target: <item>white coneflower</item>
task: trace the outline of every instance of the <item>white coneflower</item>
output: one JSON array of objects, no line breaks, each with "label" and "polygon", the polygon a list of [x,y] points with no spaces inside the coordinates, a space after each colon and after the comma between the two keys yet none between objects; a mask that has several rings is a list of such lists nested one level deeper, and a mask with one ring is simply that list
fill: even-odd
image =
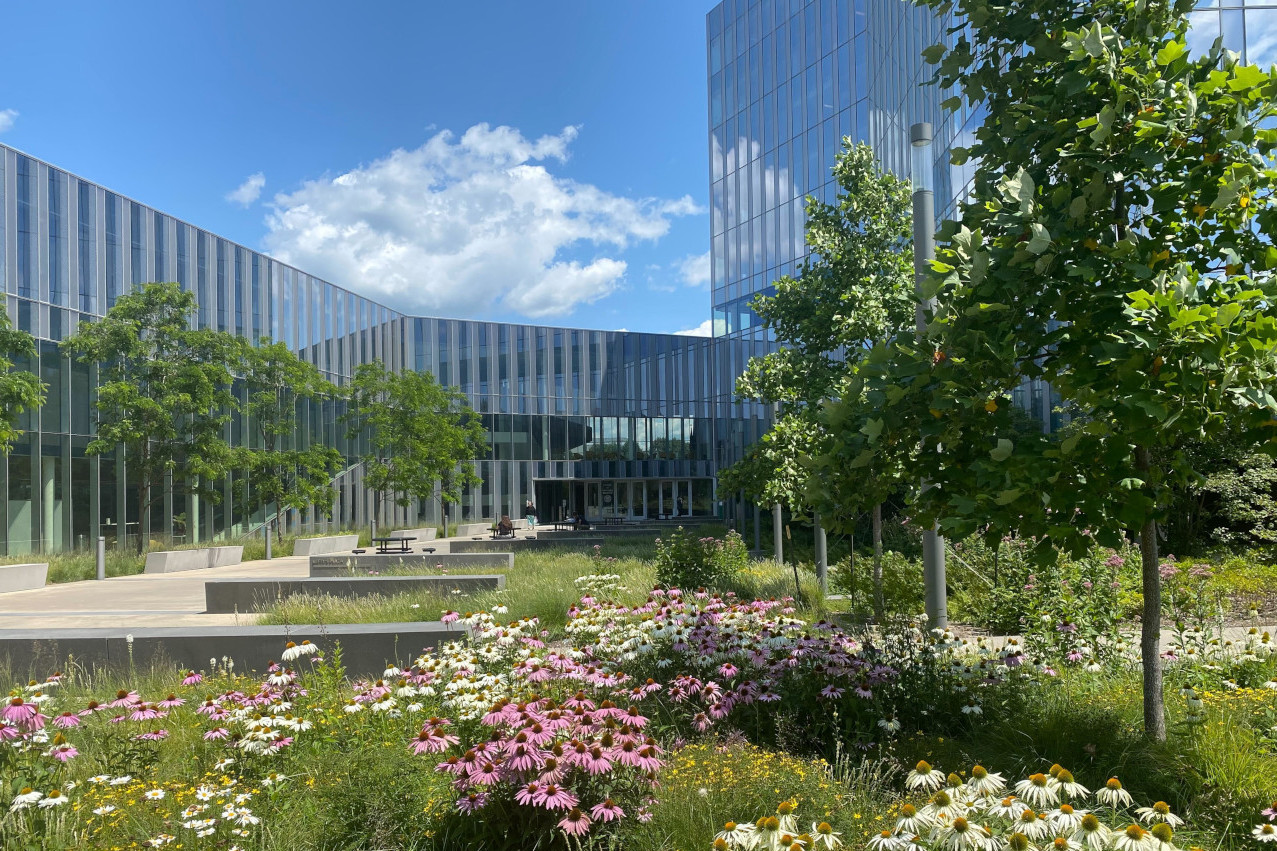
[{"label": "white coneflower", "polygon": [[906,787],[913,791],[933,792],[941,788],[945,781],[944,776],[924,760],[918,762],[914,769],[908,775],[906,779]]},{"label": "white coneflower", "polygon": [[965,818],[960,816],[955,818],[944,828],[939,833],[941,847],[953,851],[968,851],[968,849],[983,849],[990,836],[989,830],[980,825],[971,823]]},{"label": "white coneflower", "polygon": [[1110,840],[1110,831],[1094,814],[1086,813],[1080,820],[1078,825],[1071,838],[1074,844],[1088,851],[1101,851],[1106,848]]},{"label": "white coneflower", "polygon": [[1252,836],[1257,840],[1261,842],[1268,843],[1277,842],[1277,827],[1270,823],[1265,823],[1255,827],[1252,832]]},{"label": "white coneflower", "polygon": [[971,778],[967,785],[974,792],[981,795],[998,795],[1006,788],[1006,782],[1001,774],[990,772],[981,765],[975,765],[971,771]]},{"label": "white coneflower", "polygon": [[901,816],[897,820],[895,829],[897,833],[902,835],[921,834],[928,832],[934,824],[933,820],[919,814],[916,808],[911,804],[906,803],[900,808]]},{"label": "white coneflower", "polygon": [[1061,769],[1055,775],[1055,779],[1061,792],[1069,798],[1073,799],[1085,797],[1090,795],[1090,790],[1086,787],[1076,782],[1072,774],[1066,769]]},{"label": "white coneflower", "polygon": [[116,807],[112,805],[103,805],[92,810],[93,813],[100,816],[108,814],[111,812],[115,811]]},{"label": "white coneflower", "polygon": [[715,839],[722,839],[730,845],[741,847],[749,847],[755,828],[752,823],[745,823],[727,822],[722,830],[716,835]]},{"label": "white coneflower", "polygon": [[885,829],[867,839],[866,848],[870,851],[898,851],[902,841],[894,835],[892,831]]},{"label": "white coneflower", "polygon": [[1015,788],[1016,794],[1032,806],[1043,809],[1058,803],[1059,797],[1058,793],[1050,787],[1047,775],[1040,773],[1036,773],[1018,782]]},{"label": "white coneflower", "polygon": [[[811,833],[812,839],[812,847],[823,847],[828,851],[833,851],[843,846],[841,834],[833,830],[832,826],[827,822],[813,823]],[[898,839],[897,848],[901,844]]]},{"label": "white coneflower", "polygon": [[1045,818],[1041,818],[1037,812],[1031,808],[1025,807],[1015,822],[1014,829],[1035,841],[1040,841],[1049,835],[1051,831],[1050,825]]},{"label": "white coneflower", "polygon": [[1133,803],[1133,799],[1115,776],[1108,780],[1103,788],[1098,789],[1095,793],[1096,800],[1103,805],[1115,808],[1129,806]]},{"label": "white coneflower", "polygon": [[1155,843],[1156,851],[1181,851],[1174,844],[1174,832],[1170,825],[1165,823],[1158,823],[1151,828],[1149,832]]},{"label": "white coneflower", "polygon": [[67,803],[68,799],[60,790],[54,789],[49,792],[46,796],[37,802],[37,806],[43,809],[47,809],[62,805]]},{"label": "white coneflower", "polygon": [[1140,820],[1146,824],[1165,823],[1174,828],[1183,825],[1183,820],[1171,812],[1168,804],[1163,801],[1157,801],[1150,807],[1142,807],[1135,810],[1136,814]]},{"label": "white coneflower", "polygon": [[29,787],[23,787],[11,803],[10,811],[15,812],[19,810],[25,809],[36,803],[43,797],[43,793],[36,791]]},{"label": "white coneflower", "polygon": [[1003,798],[988,808],[989,814],[1001,819],[1012,821],[1018,819],[1021,814],[1025,809],[1025,804],[1012,794]]},{"label": "white coneflower", "polygon": [[1084,816],[1089,813],[1085,810],[1077,810],[1067,803],[1062,803],[1058,808],[1048,813],[1048,819],[1054,828],[1061,833],[1069,833],[1076,829],[1080,824]]},{"label": "white coneflower", "polygon": [[152,789],[144,793],[144,798],[147,800],[156,801],[164,799],[166,794],[164,790],[160,789]]},{"label": "white coneflower", "polygon": [[1114,833],[1112,843],[1116,851],[1149,851],[1151,845],[1150,834],[1141,826],[1137,824],[1131,824],[1121,831]]},{"label": "white coneflower", "polygon": [[979,703],[974,698],[970,698],[967,702],[961,709],[961,713],[969,715],[981,715],[983,711]]},{"label": "white coneflower", "polygon": [[878,720],[877,725],[885,731],[890,734],[897,732],[901,729],[901,723],[894,714]]},{"label": "white coneflower", "polygon": [[302,656],[313,655],[318,652],[318,647],[307,640],[305,640],[299,644],[288,642],[285,649],[281,655],[281,661],[287,662],[296,660]]}]

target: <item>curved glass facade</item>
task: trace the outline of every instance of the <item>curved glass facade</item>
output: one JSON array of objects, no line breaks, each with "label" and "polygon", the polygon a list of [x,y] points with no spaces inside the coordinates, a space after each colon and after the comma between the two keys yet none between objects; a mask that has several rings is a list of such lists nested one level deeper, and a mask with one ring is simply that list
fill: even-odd
[{"label": "curved glass facade", "polygon": [[[38,373],[48,386],[48,401],[20,424],[26,432],[0,466],[0,550],[9,553],[87,547],[100,533],[114,543],[140,530],[135,489],[128,486],[128,458],[121,453],[99,458],[85,453],[94,429],[92,368],[61,356],[57,345],[81,323],[101,316],[119,296],[145,281],[174,280],[197,297],[199,326],[282,341],[340,385],[363,363],[379,358],[393,369],[424,369],[463,391],[488,428],[489,450],[474,462],[483,482],[466,493],[451,519],[483,519],[520,514],[530,498],[546,518],[564,511],[636,517],[712,511],[719,427],[711,400],[718,348],[707,338],[410,317],[7,147],[0,146],[0,275],[11,320],[38,338],[38,359],[22,366]],[[234,475],[222,484],[222,500],[197,499],[176,482],[152,509],[151,534],[160,540],[201,541],[252,531],[263,519],[243,515],[234,504]],[[296,530],[367,523],[371,502],[356,462],[360,448],[344,439],[340,403],[326,403],[302,412],[298,442],[319,440],[339,448],[347,459],[332,517],[290,515],[288,522]],[[442,506],[435,500],[393,511],[382,522],[407,526],[438,523]],[[226,436],[238,446],[252,439],[242,420],[233,420]]]}]

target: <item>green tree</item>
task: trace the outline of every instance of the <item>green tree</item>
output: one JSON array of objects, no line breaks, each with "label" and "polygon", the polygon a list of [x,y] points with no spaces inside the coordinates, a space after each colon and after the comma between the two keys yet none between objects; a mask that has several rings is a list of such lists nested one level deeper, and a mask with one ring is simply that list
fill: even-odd
[{"label": "green tree", "polygon": [[120,298],[100,321],[83,324],[61,344],[65,353],[81,361],[99,365],[96,435],[86,448],[90,454],[106,454],[123,446],[129,478],[136,489],[140,519],[139,552],[143,551],[150,536],[150,508],[162,495],[166,480],[185,484],[188,491],[216,499],[218,494],[210,485],[226,475],[236,455],[226,440],[226,426],[238,405],[230,389],[240,341],[226,332],[192,328],[196,301],[175,283],[149,283]]},{"label": "green tree", "polygon": [[[1181,445],[1190,438],[1211,440],[1229,421],[1269,452],[1277,402],[1270,393],[1277,349],[1272,246],[1275,130],[1262,128],[1274,112],[1274,77],[1215,47],[1206,57],[1191,57],[1184,42],[1192,0],[1099,0],[1075,5],[1046,0],[922,0],[965,20],[948,49],[937,45],[926,53],[939,64],[939,83],[988,112],[970,151],[955,150],[955,160],[976,159],[975,183],[958,221],[945,223],[925,293],[938,302],[924,335],[875,350],[857,381],[868,404],[841,406],[835,456],[869,470],[899,462],[901,446],[921,443],[939,461],[925,472],[936,486],[914,495],[919,514],[956,538],[981,530],[993,544],[1008,530],[1037,539],[1036,559],[1054,559],[1055,546],[1078,554],[1096,542],[1117,547],[1127,533],[1137,533],[1142,551],[1144,602],[1142,629],[1145,728],[1151,737],[1164,739],[1157,529],[1170,486],[1193,475]],[[1048,434],[1015,432],[1010,396],[1029,379],[1047,382],[1078,427]]]},{"label": "green tree", "polygon": [[46,386],[34,373],[17,367],[17,361],[34,359],[37,354],[36,344],[31,334],[13,327],[2,304],[0,304],[0,453],[8,454],[16,439],[24,433],[20,426],[23,414],[27,411],[37,409],[45,400]]},{"label": "green tree", "polygon": [[[785,276],[775,283],[775,295],[757,297],[752,304],[763,325],[774,333],[781,349],[750,361],[737,383],[737,395],[779,406],[773,430],[734,469],[721,473],[756,502],[784,505],[797,514],[812,504],[804,463],[824,435],[818,414],[825,399],[843,394],[842,379],[848,370],[854,370],[869,344],[891,338],[914,321],[911,196],[909,183],[879,168],[872,147],[846,139],[832,171],[840,188],[834,205],[808,198],[805,240],[810,252],[796,277]],[[871,509],[874,519],[876,601],[881,615],[881,503],[896,484],[888,477],[840,477],[813,500],[829,518],[831,527],[851,531],[858,513]]]},{"label": "green tree", "polygon": [[459,390],[442,387],[431,374],[413,371],[391,373],[378,361],[359,366],[350,386],[350,401],[346,419],[350,439],[364,439],[366,448],[363,458],[366,485],[376,494],[374,517],[380,517],[381,501],[388,497],[405,507],[414,499],[429,501],[438,483],[444,504],[459,501],[463,487],[480,481],[468,462],[485,454],[487,445],[486,433],[478,415],[469,407]]},{"label": "green tree", "polygon": [[247,392],[244,412],[261,448],[244,450],[240,464],[247,470],[242,496],[245,511],[251,513],[264,507],[274,510],[268,521],[268,535],[271,525],[281,535],[280,512],[286,510],[306,511],[311,505],[324,514],[331,510],[335,497],[332,478],[340,470],[343,459],[339,450],[317,443],[306,444],[298,430],[298,408],[311,403],[332,399],[337,392],[314,365],[303,361],[286,345],[263,338],[257,347],[245,346],[240,370]]}]

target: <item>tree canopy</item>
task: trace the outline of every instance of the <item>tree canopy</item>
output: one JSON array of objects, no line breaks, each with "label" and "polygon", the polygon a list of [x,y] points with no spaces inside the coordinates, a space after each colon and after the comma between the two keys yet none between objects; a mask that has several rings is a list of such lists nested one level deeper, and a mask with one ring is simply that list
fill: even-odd
[{"label": "tree canopy", "polygon": [[23,434],[20,424],[23,416],[27,411],[36,409],[45,401],[46,385],[33,373],[18,366],[18,360],[36,358],[37,350],[33,337],[29,333],[13,327],[2,304],[0,304],[0,452],[8,453],[16,439]]},{"label": "tree canopy", "polygon": [[[855,469],[890,469],[908,447],[920,444],[940,460],[928,474],[936,486],[914,495],[918,514],[956,537],[983,530],[994,543],[1008,530],[1038,540],[1037,558],[1053,559],[1055,546],[1078,553],[1095,542],[1118,545],[1127,533],[1139,531],[1144,558],[1146,727],[1153,736],[1164,735],[1157,642],[1160,619],[1156,529],[1168,485],[1195,475],[1180,447],[1188,438],[1209,439],[1231,423],[1271,452],[1277,402],[1269,391],[1277,366],[1277,319],[1274,315],[1273,189],[1277,80],[1217,46],[1204,56],[1189,55],[1185,37],[1192,0],[1099,0],[1081,5],[1042,0],[923,0],[940,11],[955,11],[967,24],[952,31],[952,43],[926,52],[939,66],[939,83],[988,113],[970,150],[954,150],[955,161],[975,160],[975,181],[957,221],[944,223],[925,293],[937,304],[924,333],[876,347],[826,421],[837,436],[829,455]],[[1077,427],[1046,433],[1015,431],[1011,395],[1029,379],[1047,382]]]}]

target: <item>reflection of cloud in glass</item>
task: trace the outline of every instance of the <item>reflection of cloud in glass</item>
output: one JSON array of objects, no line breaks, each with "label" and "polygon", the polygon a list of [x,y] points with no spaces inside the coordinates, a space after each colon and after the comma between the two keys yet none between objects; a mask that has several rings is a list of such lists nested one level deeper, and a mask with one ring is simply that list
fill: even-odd
[{"label": "reflection of cloud in glass", "polygon": [[1245,11],[1246,21],[1246,61],[1265,68],[1277,63],[1277,8],[1272,9],[1253,9]]},{"label": "reflection of cloud in glass", "polygon": [[[789,208],[785,203],[797,195],[788,165],[767,165],[773,155],[762,156],[762,144],[741,135],[725,153],[716,135],[712,141],[712,159],[724,161],[727,179],[722,182],[723,190],[715,189],[712,197],[714,276],[714,286],[742,278],[742,267],[747,265],[751,256],[755,267],[772,266],[788,261],[792,249],[791,232],[802,233],[801,227],[778,220],[786,215]],[[740,249],[735,251],[738,238]]]},{"label": "reflection of cloud in glass", "polygon": [[1194,12],[1190,14],[1190,26],[1186,40],[1189,51],[1195,55],[1204,55],[1209,51],[1220,32],[1218,10]]}]

